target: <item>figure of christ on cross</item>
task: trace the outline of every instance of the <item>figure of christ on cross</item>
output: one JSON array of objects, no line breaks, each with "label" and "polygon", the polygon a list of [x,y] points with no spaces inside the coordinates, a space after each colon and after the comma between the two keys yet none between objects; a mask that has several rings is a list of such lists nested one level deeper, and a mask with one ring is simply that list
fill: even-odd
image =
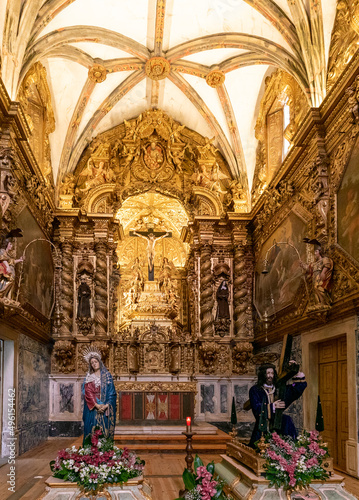
[{"label": "figure of christ on cross", "polygon": [[173,233],[169,232],[154,232],[151,228],[147,231],[142,231],[138,232],[134,231],[130,231],[130,236],[135,236],[140,237],[147,240],[147,246],[148,268],[148,281],[154,281],[154,265],[155,249],[155,245],[157,241],[166,237],[171,237]]}]

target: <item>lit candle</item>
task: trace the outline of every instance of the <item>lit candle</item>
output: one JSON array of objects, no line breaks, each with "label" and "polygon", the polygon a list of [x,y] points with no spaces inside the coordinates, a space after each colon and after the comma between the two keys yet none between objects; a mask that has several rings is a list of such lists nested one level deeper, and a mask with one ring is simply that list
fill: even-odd
[{"label": "lit candle", "polygon": [[189,432],[191,432],[191,417],[189,416],[190,417],[186,417],[186,423],[187,427],[186,431]]}]

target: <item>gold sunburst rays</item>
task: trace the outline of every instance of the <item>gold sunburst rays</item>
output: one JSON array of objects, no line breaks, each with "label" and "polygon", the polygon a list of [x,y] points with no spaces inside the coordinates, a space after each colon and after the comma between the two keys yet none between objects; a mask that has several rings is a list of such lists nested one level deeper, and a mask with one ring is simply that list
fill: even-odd
[{"label": "gold sunburst rays", "polygon": [[[151,217],[160,221],[168,230],[172,230],[178,235],[181,233],[182,227],[187,225],[188,221],[188,217],[183,207],[179,201],[160,194],[151,192],[132,197],[125,201],[115,217],[120,220],[125,232],[133,228],[131,226],[138,224],[140,219]],[[153,222],[156,226],[156,221]]]}]

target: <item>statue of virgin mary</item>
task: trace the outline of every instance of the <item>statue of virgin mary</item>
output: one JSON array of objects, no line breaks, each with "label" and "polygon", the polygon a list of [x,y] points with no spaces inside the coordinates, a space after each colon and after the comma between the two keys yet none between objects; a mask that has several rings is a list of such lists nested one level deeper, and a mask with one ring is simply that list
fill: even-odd
[{"label": "statue of virgin mary", "polygon": [[83,416],[84,426],[84,442],[88,435],[92,434],[95,427],[99,427],[102,431],[103,435],[113,439],[116,419],[116,402],[117,396],[112,376],[105,367],[102,361],[100,352],[94,349],[90,349],[85,353],[84,357],[88,365],[88,371],[82,385],[82,393],[85,399],[84,404]]}]

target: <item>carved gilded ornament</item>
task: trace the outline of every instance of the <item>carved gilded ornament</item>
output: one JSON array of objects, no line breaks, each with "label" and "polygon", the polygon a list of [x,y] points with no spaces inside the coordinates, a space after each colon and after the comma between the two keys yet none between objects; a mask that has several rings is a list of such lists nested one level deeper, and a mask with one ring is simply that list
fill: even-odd
[{"label": "carved gilded ornament", "polygon": [[327,91],[331,89],[357,50],[359,38],[358,32],[359,24],[359,5],[357,0],[352,1],[346,0],[339,0],[337,4],[337,9],[336,16],[332,32],[331,41],[329,52],[327,84]]},{"label": "carved gilded ornament", "polygon": [[55,343],[52,356],[54,364],[53,369],[62,373],[67,373],[71,372],[75,370],[75,347],[74,343],[68,340],[59,340]]},{"label": "carved gilded ornament", "polygon": [[[203,214],[219,214],[224,211],[223,204],[228,192],[227,186],[230,181],[226,164],[213,143],[214,139],[204,138],[174,121],[160,109],[146,111],[137,118],[126,122],[122,125],[102,134],[90,144],[80,161],[75,173],[67,176],[60,187],[60,203],[63,208],[69,208],[74,203],[87,211],[95,213],[100,210],[104,213],[114,211],[129,197],[154,190],[172,198],[177,198],[191,215],[199,211]],[[240,196],[237,185],[232,187],[236,197]]]},{"label": "carved gilded ornament", "polygon": [[210,87],[214,88],[218,87],[224,83],[225,79],[225,75],[222,71],[216,70],[214,70],[207,74],[206,78],[206,82]]},{"label": "carved gilded ornament", "polygon": [[235,373],[242,374],[247,373],[250,369],[250,363],[252,355],[253,349],[253,345],[249,342],[242,342],[235,345],[232,351],[233,372]]},{"label": "carved gilded ornament", "polygon": [[97,64],[91,67],[90,67],[88,72],[88,76],[90,80],[96,83],[100,83],[104,81],[105,81],[107,74],[106,68],[101,65]]},{"label": "carved gilded ornament", "polygon": [[145,65],[145,71],[147,76],[151,79],[156,81],[161,80],[167,77],[170,72],[171,67],[169,61],[162,57],[153,57],[147,61]]},{"label": "carved gilded ornament", "polygon": [[352,0],[350,3],[351,23],[351,25],[358,35],[359,33],[359,1],[357,0]]},{"label": "carved gilded ornament", "polygon": [[[309,106],[307,98],[294,78],[283,70],[277,69],[265,81],[266,86],[264,94],[260,104],[260,108],[255,129],[255,134],[258,141],[255,170],[253,182],[252,195],[252,202],[255,203],[263,192],[282,162],[282,150],[284,137],[290,142],[297,129],[299,124],[309,109]],[[283,111],[284,105],[289,106],[289,123],[283,131]],[[269,134],[270,136],[270,148],[269,145]]]},{"label": "carved gilded ornament", "polygon": [[126,391],[145,392],[197,392],[197,387],[196,383],[190,382],[124,382],[116,381],[114,382],[116,390],[126,392]]},{"label": "carved gilded ornament", "polygon": [[38,61],[27,73],[21,84],[18,95],[18,99],[22,106],[32,134],[29,140],[32,150],[41,170],[47,184],[53,184],[53,180],[51,162],[51,155],[49,139],[49,134],[55,130],[55,121],[51,101],[51,94],[47,82],[47,76],[46,69]]}]

